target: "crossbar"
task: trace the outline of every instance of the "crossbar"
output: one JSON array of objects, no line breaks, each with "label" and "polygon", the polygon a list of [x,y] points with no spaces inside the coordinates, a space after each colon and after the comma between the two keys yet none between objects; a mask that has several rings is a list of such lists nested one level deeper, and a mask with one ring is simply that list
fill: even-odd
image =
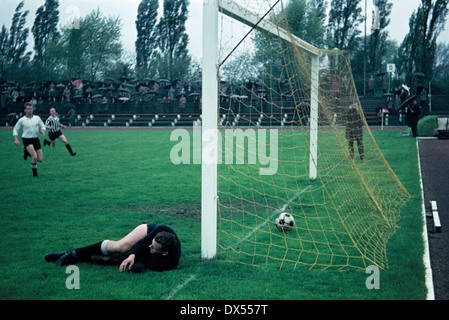
[{"label": "crossbar", "polygon": [[241,7],[231,0],[226,1],[221,1],[219,5],[220,12],[242,23],[251,27],[256,26],[255,28],[269,33],[286,41],[291,42],[293,41],[295,44],[315,56],[319,55],[320,50],[312,45],[301,39],[289,33],[285,30],[273,24],[265,19],[260,22],[260,17],[249,11]]}]

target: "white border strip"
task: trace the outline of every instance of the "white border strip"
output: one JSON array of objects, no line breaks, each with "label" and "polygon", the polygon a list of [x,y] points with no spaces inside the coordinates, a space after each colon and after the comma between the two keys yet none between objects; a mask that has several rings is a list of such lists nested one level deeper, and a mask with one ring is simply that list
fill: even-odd
[{"label": "white border strip", "polygon": [[432,271],[431,267],[430,258],[429,246],[428,239],[428,232],[427,228],[425,207],[424,196],[424,192],[422,178],[421,164],[420,160],[419,143],[418,144],[419,139],[417,139],[416,142],[418,161],[420,181],[420,185],[422,198],[422,205],[423,227],[423,237],[425,246],[424,250],[423,261],[426,269],[425,278],[426,286],[428,290],[426,300],[435,300]]}]

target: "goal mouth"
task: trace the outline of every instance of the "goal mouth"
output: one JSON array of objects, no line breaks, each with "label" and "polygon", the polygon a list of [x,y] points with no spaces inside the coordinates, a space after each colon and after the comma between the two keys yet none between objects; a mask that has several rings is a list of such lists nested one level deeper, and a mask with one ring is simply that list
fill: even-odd
[{"label": "goal mouth", "polygon": [[[215,95],[203,98],[203,131],[211,128],[221,132],[232,131],[235,135],[217,134],[216,157],[226,160],[203,172],[202,198],[207,203],[202,210],[202,246],[209,242],[208,254],[202,249],[202,256],[266,267],[285,268],[365,268],[372,264],[387,269],[387,242],[396,230],[401,208],[411,197],[388,164],[377,145],[364,117],[351,71],[349,52],[319,49],[289,32],[289,21],[282,1],[225,1],[216,3],[217,16],[215,24],[218,35],[215,67],[203,68],[203,91],[208,89],[205,79],[216,80]],[[278,230],[275,220],[282,211],[294,216],[295,224],[291,230]],[[268,174],[261,174],[269,165],[275,169]],[[204,29],[207,39],[208,22],[206,18]],[[271,133],[262,137],[258,133],[264,131]]]}]

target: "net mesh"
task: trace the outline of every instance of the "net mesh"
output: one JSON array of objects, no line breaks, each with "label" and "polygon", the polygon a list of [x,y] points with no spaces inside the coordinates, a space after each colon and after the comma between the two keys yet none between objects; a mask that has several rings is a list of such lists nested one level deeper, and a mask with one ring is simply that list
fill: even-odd
[{"label": "net mesh", "polygon": [[[397,228],[400,209],[410,196],[391,169],[377,146],[364,117],[355,87],[347,52],[318,50],[318,155],[312,162],[317,171],[316,179],[310,179],[311,106],[315,98],[312,94],[312,59],[314,54],[309,52],[307,45],[288,33],[288,25],[280,2],[260,21],[275,26],[276,34],[246,25],[228,14],[220,13],[220,84],[219,123],[221,128],[222,162],[218,167],[218,208],[219,220],[218,243],[218,258],[257,266],[294,269],[300,266],[311,268],[351,267],[362,268],[374,264],[381,268],[388,268],[386,249],[389,239]],[[277,1],[244,1],[231,2],[226,0],[227,7],[233,6],[242,12],[252,12],[261,19]],[[283,212],[289,212],[295,219],[295,227],[289,231],[279,231],[274,220]]]}]

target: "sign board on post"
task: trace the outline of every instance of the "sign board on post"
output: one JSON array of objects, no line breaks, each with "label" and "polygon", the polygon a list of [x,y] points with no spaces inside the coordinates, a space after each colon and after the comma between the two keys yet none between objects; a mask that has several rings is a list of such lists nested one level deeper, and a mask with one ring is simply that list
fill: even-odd
[{"label": "sign board on post", "polygon": [[387,64],[387,73],[395,73],[395,64]]}]

